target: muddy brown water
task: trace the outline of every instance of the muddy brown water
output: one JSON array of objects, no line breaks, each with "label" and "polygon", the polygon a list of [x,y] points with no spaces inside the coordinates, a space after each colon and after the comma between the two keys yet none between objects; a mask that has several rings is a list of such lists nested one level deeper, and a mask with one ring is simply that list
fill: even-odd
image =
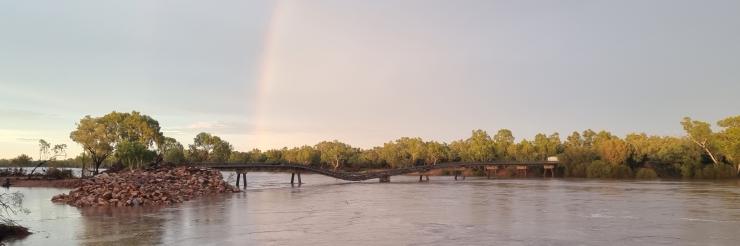
[{"label": "muddy brown water", "polygon": [[[374,181],[351,183],[321,176],[304,174],[302,187],[291,187],[289,183],[290,174],[248,173],[249,188],[243,193],[214,196],[160,209],[82,209],[50,203],[51,196],[68,190],[49,188],[13,188],[4,191],[21,191],[25,196],[24,206],[32,213],[14,216],[22,223],[36,232],[28,238],[7,242],[11,245],[351,245],[659,245],[738,245],[740,237],[740,184],[736,181],[633,181],[558,179],[512,179],[490,180],[476,178],[454,181],[452,177],[433,177],[430,183],[417,183],[418,177],[393,177],[391,184]],[[225,172],[227,179],[233,181],[236,177]]]}]

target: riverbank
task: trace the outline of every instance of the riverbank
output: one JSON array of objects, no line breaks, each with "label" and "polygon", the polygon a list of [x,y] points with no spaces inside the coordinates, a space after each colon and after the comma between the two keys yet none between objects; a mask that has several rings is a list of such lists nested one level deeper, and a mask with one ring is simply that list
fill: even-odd
[{"label": "riverbank", "polygon": [[183,202],[198,197],[211,194],[238,192],[240,190],[224,181],[220,172],[214,169],[190,167],[180,167],[176,168],[161,168],[153,170],[133,170],[117,173],[103,173],[92,178],[83,180],[79,186],[67,194],[61,194],[53,197],[52,202],[65,203],[77,207],[91,207],[160,206]]},{"label": "riverbank", "polygon": [[82,180],[78,178],[72,179],[29,179],[25,177],[19,177],[16,176],[12,177],[0,177],[0,182],[5,182],[6,178],[10,180],[11,187],[37,187],[60,188],[75,188],[79,186],[82,182]]}]

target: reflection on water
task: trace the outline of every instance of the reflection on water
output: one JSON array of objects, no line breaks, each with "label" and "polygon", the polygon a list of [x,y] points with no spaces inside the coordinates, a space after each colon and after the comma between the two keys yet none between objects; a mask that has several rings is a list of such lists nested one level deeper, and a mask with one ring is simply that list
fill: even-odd
[{"label": "reflection on water", "polygon": [[740,240],[740,185],[737,181],[725,182],[693,181],[619,181],[539,179],[517,180],[490,180],[469,178],[465,181],[455,181],[450,177],[432,177],[432,183],[416,183],[416,177],[393,177],[392,183],[381,184],[376,181],[349,183],[317,175],[304,175],[304,186],[291,188],[288,174],[250,173],[248,192],[214,196],[160,209],[80,209],[49,203],[50,196],[66,190],[39,188],[10,188],[26,193],[26,205],[33,213],[21,216],[21,223],[29,226],[37,232],[25,240],[13,241],[11,245],[98,244],[239,245],[409,245],[491,244],[520,245],[571,245],[575,244],[644,245],[648,244],[689,245],[733,245]]}]

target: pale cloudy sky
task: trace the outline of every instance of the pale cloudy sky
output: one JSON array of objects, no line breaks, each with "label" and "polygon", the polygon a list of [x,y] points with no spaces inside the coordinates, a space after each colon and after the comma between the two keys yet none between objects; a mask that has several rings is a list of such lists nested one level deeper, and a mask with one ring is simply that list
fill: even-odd
[{"label": "pale cloudy sky", "polygon": [[639,131],[657,134],[681,135],[680,120],[684,115],[712,122],[740,112],[740,1],[633,0],[629,1],[566,0],[550,1],[443,0],[306,1],[162,1],[0,0],[0,159],[26,153],[37,156],[37,138],[70,145],[73,155],[80,149],[67,137],[78,119],[87,114],[98,116],[111,111],[138,110],[159,120],[166,134],[190,145],[195,134],[203,130],[222,136],[239,150],[308,144],[327,139],[338,139],[364,148],[403,136],[416,136],[444,141],[467,137],[472,129],[495,130],[508,127],[519,137],[530,138],[538,132],[568,132],[589,128],[610,130],[618,134]]}]

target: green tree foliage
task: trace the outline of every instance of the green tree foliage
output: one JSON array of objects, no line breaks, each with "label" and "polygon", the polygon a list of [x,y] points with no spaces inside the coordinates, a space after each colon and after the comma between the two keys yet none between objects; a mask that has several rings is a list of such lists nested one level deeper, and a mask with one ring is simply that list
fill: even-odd
[{"label": "green tree foliage", "polygon": [[161,153],[162,151],[164,161],[169,163],[180,164],[184,163],[186,161],[185,154],[184,146],[175,139],[169,137],[165,137],[163,143],[161,147]]},{"label": "green tree foliage", "polygon": [[215,136],[209,133],[201,132],[194,139],[194,143],[189,146],[189,159],[193,162],[216,162],[221,163],[226,162],[229,158],[233,149],[231,145],[217,136]]},{"label": "green tree foliage", "polygon": [[515,139],[511,131],[507,129],[501,129],[493,136],[494,147],[496,154],[496,159],[501,160],[513,160],[516,149],[511,147],[515,145]]},{"label": "green tree foliage", "polygon": [[479,129],[472,131],[471,137],[463,141],[453,142],[451,146],[458,154],[459,158],[463,161],[468,162],[481,162],[494,160],[496,155],[495,146],[493,140],[485,131]]},{"label": "green tree foliage", "polygon": [[30,165],[33,159],[29,156],[25,154],[21,154],[15,158],[11,159],[10,163],[15,166],[26,166]]},{"label": "green tree foliage", "polygon": [[134,168],[138,168],[142,167],[144,163],[148,161],[153,160],[157,153],[146,146],[140,142],[130,142],[125,140],[117,144],[116,149],[114,153],[114,157],[119,161],[126,166]]},{"label": "green tree foliage", "polygon": [[523,139],[517,146],[516,151],[514,155],[515,157],[514,159],[518,161],[530,161],[539,160],[537,150],[535,146],[532,142],[525,139]]},{"label": "green tree foliage", "polygon": [[[715,134],[708,123],[684,118],[681,124],[687,133],[687,137],[652,136],[642,133],[632,133],[622,139],[607,131],[596,132],[590,129],[580,132],[572,132],[562,143],[558,133],[547,135],[540,132],[530,141],[524,138],[517,143],[510,129],[501,129],[492,137],[484,130],[474,130],[468,138],[447,143],[421,140],[421,138],[403,137],[374,148],[363,150],[335,140],[321,142],[313,146],[304,146],[293,148],[273,149],[263,152],[257,148],[247,152],[233,151],[230,143],[208,133],[200,133],[194,139],[194,143],[186,150],[175,140],[161,135],[158,123],[149,117],[135,112],[129,113],[113,113],[95,118],[87,116],[80,120],[77,129],[70,134],[71,138],[82,145],[85,150],[84,154],[98,166],[108,159],[122,161],[135,166],[152,159],[154,154],[161,154],[167,162],[183,162],[184,157],[194,162],[216,162],[247,163],[253,162],[282,163],[296,163],[306,165],[327,165],[335,168],[358,168],[385,167],[396,168],[417,165],[434,165],[441,162],[532,161],[541,161],[550,156],[558,156],[563,164],[565,175],[573,177],[623,178],[633,177],[633,169],[641,177],[664,176],[681,176],[689,178],[723,178],[740,172],[740,153],[740,116],[729,117],[716,123],[722,129]],[[40,140],[40,157],[49,156],[52,148],[50,143]],[[111,154],[116,158],[108,158]]]},{"label": "green tree foliage", "polygon": [[77,123],[77,129],[71,133],[70,138],[74,141],[82,145],[83,149],[88,153],[94,166],[94,171],[96,175],[100,166],[113,152],[116,142],[118,138],[111,129],[116,127],[113,123],[103,119],[102,117],[94,118],[86,116]]},{"label": "green tree foliage", "polygon": [[656,172],[655,171],[655,170],[648,168],[639,168],[635,175],[636,178],[641,179],[654,179],[658,177]]},{"label": "green tree foliage", "polygon": [[693,120],[689,117],[685,117],[681,123],[688,136],[688,138],[703,150],[710,157],[712,161],[715,166],[719,164],[718,160],[713,153],[714,145],[714,134],[713,134],[709,123]]},{"label": "green tree foliage", "polygon": [[347,162],[352,156],[358,154],[359,150],[351,147],[350,145],[335,140],[333,141],[324,141],[317,144],[314,148],[319,151],[320,155],[320,159],[321,163],[329,164],[336,170],[342,165],[347,163]]},{"label": "green tree foliage", "polygon": [[263,154],[261,150],[255,148],[249,152],[248,153],[249,161],[247,162],[255,162],[257,163],[264,162],[268,159],[267,158],[264,153]]},{"label": "green tree foliage", "polygon": [[561,142],[558,133],[554,133],[549,136],[541,133],[536,135],[533,144],[534,150],[535,148],[535,153],[532,160],[544,160],[548,157],[557,155],[561,147]]},{"label": "green tree foliage", "polygon": [[601,159],[612,165],[623,165],[629,156],[630,154],[629,148],[628,144],[624,141],[620,139],[615,137],[615,138],[606,139],[599,142],[596,149]]},{"label": "green tree foliage", "polygon": [[[120,113],[115,111],[100,117],[84,116],[77,124],[77,129],[70,133],[70,138],[74,141],[82,145],[83,149],[89,154],[95,167],[95,173],[97,174],[100,166],[107,158],[113,154],[119,144],[123,143],[127,149],[136,148],[143,146],[147,149],[152,149],[155,145],[160,147],[164,139],[158,122],[150,117],[135,111],[128,113]],[[135,159],[141,156],[124,156],[128,154],[140,155],[138,151],[122,151],[117,154],[116,158],[129,159]]]},{"label": "green tree foliage", "polygon": [[290,149],[286,149],[283,154],[283,159],[290,163],[294,163],[306,165],[317,165],[320,161],[321,153],[310,146],[305,145],[303,146]]},{"label": "green tree foliage", "polygon": [[736,166],[735,175],[740,174],[740,116],[732,116],[719,121],[717,124],[724,129],[718,133],[717,144],[720,150],[728,161]]},{"label": "green tree foliage", "polygon": [[449,147],[445,144],[434,141],[430,141],[425,143],[426,152],[425,157],[425,163],[429,165],[435,165],[440,162],[449,159],[451,155]]}]

